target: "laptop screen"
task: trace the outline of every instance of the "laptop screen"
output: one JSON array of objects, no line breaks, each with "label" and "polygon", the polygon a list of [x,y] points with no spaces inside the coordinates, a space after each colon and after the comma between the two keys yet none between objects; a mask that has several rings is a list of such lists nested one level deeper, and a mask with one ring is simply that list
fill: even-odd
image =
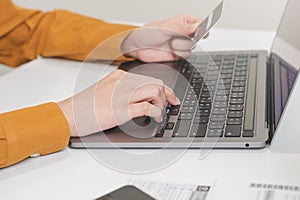
[{"label": "laptop screen", "polygon": [[272,48],[272,60],[274,63],[274,108],[275,116],[274,123],[276,128],[280,118],[280,117],[285,105],[296,78],[297,73],[300,66],[300,26],[299,24],[300,14],[299,10],[300,6],[300,0],[289,0],[287,4],[274,40]]}]

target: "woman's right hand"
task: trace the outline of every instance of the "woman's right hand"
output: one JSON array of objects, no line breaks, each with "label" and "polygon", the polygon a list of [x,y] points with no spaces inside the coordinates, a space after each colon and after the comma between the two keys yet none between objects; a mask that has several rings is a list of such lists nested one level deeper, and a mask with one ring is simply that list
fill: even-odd
[{"label": "woman's right hand", "polygon": [[141,116],[149,116],[154,118],[159,123],[162,119],[162,112],[167,102],[173,105],[177,105],[181,103],[172,90],[165,85],[162,80],[157,79],[141,75],[129,73],[121,70],[116,70],[108,76],[89,88],[76,95],[58,103],[68,121],[71,132],[71,136],[83,136],[108,129],[125,123],[133,118]]}]

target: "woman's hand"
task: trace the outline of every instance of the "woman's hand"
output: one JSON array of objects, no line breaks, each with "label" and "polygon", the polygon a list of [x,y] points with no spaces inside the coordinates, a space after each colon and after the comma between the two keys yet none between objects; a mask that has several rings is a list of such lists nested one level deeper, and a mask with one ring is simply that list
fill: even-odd
[{"label": "woman's hand", "polygon": [[152,22],[147,24],[143,27],[135,30],[127,36],[127,37],[123,42],[121,47],[122,51],[125,55],[133,57],[145,62],[160,62],[177,60],[181,58],[181,57],[185,58],[189,56],[192,48],[195,43],[191,39],[193,36],[197,27],[201,22],[201,20],[191,16],[185,15],[178,16],[163,20]]},{"label": "woman's hand", "polygon": [[102,131],[128,122],[130,119],[141,116],[149,116],[154,118],[159,123],[162,119],[161,114],[167,102],[173,105],[178,105],[180,102],[172,90],[165,85],[161,80],[150,77],[125,72],[121,70],[116,70],[108,76],[82,92],[72,97],[58,103],[69,123],[71,131],[71,136],[83,136],[100,131]]}]

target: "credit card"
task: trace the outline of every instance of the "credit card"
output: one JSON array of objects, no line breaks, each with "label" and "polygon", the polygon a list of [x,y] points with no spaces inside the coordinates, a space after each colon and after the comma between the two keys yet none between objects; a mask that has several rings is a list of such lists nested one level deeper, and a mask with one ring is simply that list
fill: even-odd
[{"label": "credit card", "polygon": [[196,43],[206,35],[209,31],[218,21],[221,17],[222,12],[223,8],[223,1],[220,3],[219,3],[217,7],[204,19],[196,29],[194,36],[194,37],[191,39],[195,41],[195,43]]}]

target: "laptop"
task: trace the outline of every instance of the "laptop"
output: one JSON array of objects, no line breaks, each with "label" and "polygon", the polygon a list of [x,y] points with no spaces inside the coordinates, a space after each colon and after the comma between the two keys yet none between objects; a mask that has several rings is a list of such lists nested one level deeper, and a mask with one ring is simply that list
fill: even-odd
[{"label": "laptop", "polygon": [[[122,64],[118,68],[134,73],[160,78],[174,91],[181,101],[181,106],[167,105],[163,117],[163,122],[159,123],[146,116],[133,119],[125,124],[106,131],[79,138],[70,138],[70,146],[74,148],[237,148],[241,149],[256,148],[262,148],[270,143],[274,144],[274,148],[282,146],[281,142],[282,138],[286,139],[285,145],[292,141],[300,141],[300,136],[291,132],[288,139],[285,134],[288,129],[287,125],[295,124],[291,118],[296,116],[289,114],[288,110],[295,111],[297,93],[293,86],[299,85],[300,81],[297,77],[300,60],[300,25],[296,22],[300,17],[298,10],[300,3],[296,0],[290,0],[287,4],[270,53],[263,51],[244,51],[204,52],[193,52],[191,56],[184,60],[166,63],[145,63],[134,61]],[[288,97],[295,95],[294,100]]]}]

